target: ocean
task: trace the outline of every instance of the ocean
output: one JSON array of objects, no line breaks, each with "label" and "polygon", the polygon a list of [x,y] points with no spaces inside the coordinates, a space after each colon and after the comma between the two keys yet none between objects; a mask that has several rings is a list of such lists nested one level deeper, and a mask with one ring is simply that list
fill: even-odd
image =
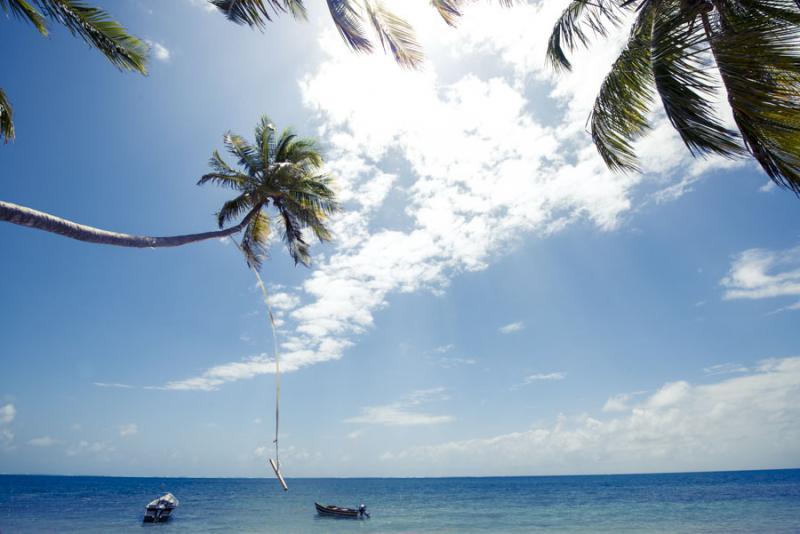
[{"label": "ocean", "polygon": [[[103,533],[134,532],[141,534],[204,533],[410,533],[673,533],[800,533],[800,469],[793,470],[641,475],[472,478],[366,479],[288,479],[290,491],[284,494],[275,479],[116,478],[110,477],[0,476],[0,532],[4,534],[58,532]],[[141,522],[145,504],[167,490],[181,501],[169,523],[152,525]],[[353,507],[365,503],[372,517],[364,521],[320,518],[314,511],[314,501]]]}]

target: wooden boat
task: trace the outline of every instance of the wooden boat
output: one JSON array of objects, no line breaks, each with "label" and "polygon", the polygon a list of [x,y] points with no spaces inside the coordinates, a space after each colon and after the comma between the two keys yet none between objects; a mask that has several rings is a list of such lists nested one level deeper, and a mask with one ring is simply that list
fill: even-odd
[{"label": "wooden boat", "polygon": [[170,493],[166,493],[166,494],[152,501],[146,506],[146,510],[144,518],[144,522],[161,522],[167,520],[174,509],[178,507],[179,501]]},{"label": "wooden boat", "polygon": [[366,506],[362,504],[358,509],[340,507],[333,505],[322,505],[315,502],[315,506],[317,511],[320,516],[329,517],[347,518],[354,519],[369,518],[369,515],[366,511]]}]

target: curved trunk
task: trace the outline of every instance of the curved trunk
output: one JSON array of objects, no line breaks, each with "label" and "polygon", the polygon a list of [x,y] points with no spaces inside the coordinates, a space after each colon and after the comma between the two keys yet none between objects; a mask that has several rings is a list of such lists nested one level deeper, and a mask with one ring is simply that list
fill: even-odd
[{"label": "curved trunk", "polygon": [[141,236],[112,232],[77,223],[36,210],[8,202],[0,201],[0,220],[23,226],[58,234],[73,239],[93,243],[126,247],[145,248],[173,247],[210,239],[226,237],[241,231],[252,217],[257,213],[261,206],[256,206],[238,225],[222,230],[192,234],[159,237]]}]

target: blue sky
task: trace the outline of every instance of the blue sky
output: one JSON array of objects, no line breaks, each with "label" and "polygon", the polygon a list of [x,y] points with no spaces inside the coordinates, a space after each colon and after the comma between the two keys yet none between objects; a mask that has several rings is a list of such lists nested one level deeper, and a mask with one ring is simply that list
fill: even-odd
[{"label": "blue sky", "polygon": [[[575,75],[556,78],[543,67],[543,41],[561,5],[532,3],[507,10],[480,4],[469,10],[457,31],[446,28],[426,2],[395,2],[415,24],[429,57],[423,72],[400,70],[387,57],[351,54],[334,32],[322,2],[311,2],[308,24],[280,18],[262,34],[228,22],[196,0],[104,2],[134,33],[154,43],[149,77],[124,74],[58,28],[48,40],[19,22],[4,19],[0,45],[25,52],[6,56],[4,87],[16,110],[17,140],[0,148],[0,198],[103,228],[158,236],[210,229],[227,192],[194,185],[227,129],[249,136],[260,114],[321,140],[347,209],[334,223],[336,242],[316,248],[313,269],[295,268],[277,242],[262,273],[274,295],[283,347],[282,458],[286,476],[546,474],[794,467],[800,466],[800,333],[800,232],[797,197],[767,186],[765,175],[749,162],[692,161],[660,115],[653,135],[642,144],[644,175],[615,176],[603,168],[583,128],[590,103],[620,39],[577,58]],[[274,402],[271,343],[255,281],[231,244],[215,241],[168,250],[135,250],[89,245],[10,225],[0,225],[2,297],[0,322],[0,472],[126,475],[265,476],[272,433]]]}]

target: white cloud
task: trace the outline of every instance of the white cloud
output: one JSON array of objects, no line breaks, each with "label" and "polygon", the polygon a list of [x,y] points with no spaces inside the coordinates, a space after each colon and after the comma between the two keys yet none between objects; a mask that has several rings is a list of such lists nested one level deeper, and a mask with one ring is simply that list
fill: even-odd
[{"label": "white cloud", "polygon": [[15,419],[16,413],[16,409],[14,405],[10,403],[0,406],[0,424],[7,424],[11,423]]},{"label": "white cloud", "polygon": [[76,456],[84,454],[92,454],[104,456],[116,450],[116,449],[110,442],[104,441],[90,442],[85,440],[81,440],[75,445],[68,448],[66,452],[67,456]]},{"label": "white cloud", "polygon": [[753,372],[706,385],[695,385],[682,381],[667,384],[655,393],[630,406],[619,416],[601,419],[585,414],[568,417],[562,416],[553,424],[501,435],[390,452],[382,455],[410,475],[418,473],[477,474],[533,473],[540,474],[633,472],[795,467],[800,461],[800,357],[762,361]]},{"label": "white cloud", "polygon": [[119,434],[121,437],[125,437],[137,434],[138,432],[138,425],[134,423],[129,423],[118,426]]},{"label": "white cloud", "polygon": [[147,43],[150,47],[150,51],[152,55],[152,57],[159,61],[166,63],[170,61],[171,57],[171,52],[163,44],[153,41],[148,40]]},{"label": "white cloud", "polygon": [[746,250],[735,257],[728,274],[721,281],[721,285],[726,288],[724,299],[760,299],[787,296],[795,296],[800,295],[800,246],[786,250],[774,251],[756,248]]},{"label": "white cloud", "polygon": [[736,363],[727,362],[725,363],[712,365],[703,369],[704,372],[709,375],[729,374],[742,373],[746,373],[750,371],[750,369],[740,364]]},{"label": "white cloud", "polygon": [[16,409],[14,405],[10,403],[0,406],[0,445],[4,448],[13,448],[12,443],[14,439],[14,432],[8,427],[14,420],[16,416]]},{"label": "white cloud", "polygon": [[135,386],[121,383],[113,383],[97,382],[92,383],[97,387],[106,388],[131,389]]},{"label": "white cloud", "polygon": [[525,378],[524,383],[527,384],[533,383],[539,381],[553,381],[562,380],[566,378],[566,373],[562,372],[553,372],[549,373],[542,373],[534,374],[530,375]]},{"label": "white cloud", "polygon": [[448,345],[443,345],[435,348],[430,351],[433,353],[440,354],[444,354],[450,352],[455,348],[455,344],[446,344]]},{"label": "white cloud", "polygon": [[644,394],[644,390],[631,393],[625,393],[614,395],[607,400],[602,409],[603,412],[622,412],[630,410],[630,403],[636,396]]},{"label": "white cloud", "polygon": [[524,329],[524,324],[521,322],[512,322],[514,323],[507,324],[499,328],[499,331],[503,334],[508,334],[516,332]]},{"label": "white cloud", "polygon": [[453,421],[452,415],[435,415],[418,411],[415,407],[431,402],[447,400],[449,397],[445,392],[444,388],[432,388],[434,389],[419,390],[413,392],[400,401],[386,405],[365,407],[361,409],[360,415],[343,420],[347,423],[389,426],[421,426],[436,425]]},{"label": "white cloud", "polygon": [[49,436],[43,436],[41,437],[34,438],[28,441],[28,444],[35,447],[49,447],[59,443],[59,441]]},{"label": "white cloud", "polygon": [[206,12],[216,12],[217,10],[215,5],[211,4],[209,0],[188,0],[188,3],[193,6],[201,9]]},{"label": "white cloud", "polygon": [[[631,211],[644,176],[615,174],[606,169],[583,128],[595,94],[625,35],[624,29],[607,44],[574,58],[575,72],[557,79],[543,64],[547,36],[564,3],[553,1],[505,9],[479,4],[470,7],[457,32],[445,32],[427,8],[402,1],[396,6],[408,14],[426,48],[451,55],[447,76],[441,76],[432,62],[415,72],[398,68],[388,56],[351,54],[334,30],[325,31],[320,40],[327,58],[299,82],[304,102],[321,124],[320,135],[328,141],[329,167],[337,177],[340,199],[348,208],[331,222],[337,241],[302,286],[292,293],[285,317],[291,333],[281,345],[286,371],[340,358],[356,337],[371,329],[375,313],[389,305],[390,295],[420,291],[442,292],[459,273],[483,270],[525,238],[546,237],[582,220],[600,231],[613,231]],[[721,165],[715,159],[705,163],[700,171],[689,168],[693,164],[674,132],[658,116],[654,136],[642,144],[642,167],[660,174],[656,181],[673,199],[689,186],[670,191],[671,182]],[[190,378],[168,383],[168,389],[216,389],[225,383],[271,372],[274,366],[263,355],[215,367]],[[509,72],[484,77],[472,71],[475,59],[489,53]],[[529,98],[527,83],[532,78],[550,85],[550,91]],[[381,217],[388,202],[399,204],[397,221],[387,222]]]}]

